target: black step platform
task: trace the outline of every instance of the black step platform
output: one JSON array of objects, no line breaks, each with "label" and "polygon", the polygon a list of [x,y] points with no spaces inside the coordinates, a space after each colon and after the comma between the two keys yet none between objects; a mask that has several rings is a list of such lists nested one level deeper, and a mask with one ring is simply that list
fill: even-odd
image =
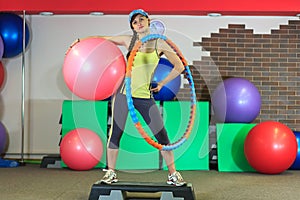
[{"label": "black step platform", "polygon": [[61,168],[61,164],[60,166],[61,160],[61,156],[59,155],[51,155],[47,156],[44,156],[40,165],[40,168]]},{"label": "black step platform", "polygon": [[[118,182],[110,185],[104,184],[93,184],[92,188],[90,193],[89,200],[127,200],[144,199],[150,200],[154,199],[169,200],[195,200],[193,188],[190,183],[185,186],[178,187],[174,186],[167,185],[166,183],[162,183],[132,182]],[[126,193],[137,193],[162,193],[161,198],[143,198],[133,197],[127,198]]]}]

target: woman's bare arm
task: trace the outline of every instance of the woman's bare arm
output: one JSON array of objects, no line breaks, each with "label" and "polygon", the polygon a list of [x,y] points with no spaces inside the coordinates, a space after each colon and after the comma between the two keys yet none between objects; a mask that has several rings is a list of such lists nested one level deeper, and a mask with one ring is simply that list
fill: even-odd
[{"label": "woman's bare arm", "polygon": [[67,54],[72,47],[79,42],[90,38],[103,38],[114,43],[115,44],[120,46],[124,46],[127,50],[128,49],[132,36],[128,35],[119,35],[117,36],[90,36],[83,38],[79,38],[72,43],[66,53]]},{"label": "woman's bare arm", "polygon": [[112,42],[117,45],[126,47],[128,50],[129,43],[130,45],[131,37],[133,36],[127,35],[120,35],[118,36],[98,36],[100,37],[108,40]]},{"label": "woman's bare arm", "polygon": [[174,67],[171,71],[167,76],[167,77],[159,82],[157,87],[152,89],[154,92],[158,92],[162,87],[163,86],[178,76],[183,72],[184,68],[183,64],[179,57],[178,57],[176,53],[165,41],[161,40],[159,40],[159,46],[158,44],[159,49],[159,53],[163,53],[172,64]]}]

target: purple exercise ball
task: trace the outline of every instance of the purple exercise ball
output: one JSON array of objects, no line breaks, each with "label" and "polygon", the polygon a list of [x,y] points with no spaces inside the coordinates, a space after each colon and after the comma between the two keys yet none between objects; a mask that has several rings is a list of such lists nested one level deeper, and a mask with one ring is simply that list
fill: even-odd
[{"label": "purple exercise ball", "polygon": [[261,106],[261,97],[259,92],[255,85],[248,80],[243,78],[228,78],[218,85],[213,94],[211,99],[215,118],[219,122],[234,123],[250,123],[255,120],[255,118],[259,115]]},{"label": "purple exercise ball", "polygon": [[2,59],[4,51],[4,45],[2,37],[0,35],[0,61]]},{"label": "purple exercise ball", "polygon": [[6,147],[7,139],[6,129],[2,123],[0,121],[0,153],[1,155],[4,151]]}]

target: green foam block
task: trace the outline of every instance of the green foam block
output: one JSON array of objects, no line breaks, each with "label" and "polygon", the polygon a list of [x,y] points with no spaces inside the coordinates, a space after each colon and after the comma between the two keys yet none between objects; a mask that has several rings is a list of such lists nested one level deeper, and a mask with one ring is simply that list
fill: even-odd
[{"label": "green foam block", "polygon": [[[103,147],[103,152],[102,157],[99,163],[94,167],[99,168],[105,168],[106,164],[106,153],[107,131],[107,123],[108,101],[90,101],[78,100],[74,101],[70,100],[64,100],[62,107],[62,138],[70,131],[77,128],[86,128],[91,130],[98,134],[98,135],[102,141]],[[62,166],[67,167],[62,160]]]},{"label": "green foam block", "polygon": [[[197,102],[195,122],[191,133],[189,137],[185,143],[181,146],[174,150],[174,157],[175,161],[176,169],[181,170],[209,170],[209,102]],[[163,105],[163,115],[165,126],[169,136],[171,143],[173,143],[183,136],[189,122],[190,110],[190,102],[182,101],[166,101]],[[167,169],[165,162],[162,169]]]},{"label": "green foam block", "polygon": [[255,171],[249,164],[245,156],[244,151],[244,142],[248,133],[256,124],[234,123],[228,123],[224,124],[216,124],[217,136],[217,142],[218,164],[218,170],[224,172],[250,172]]}]

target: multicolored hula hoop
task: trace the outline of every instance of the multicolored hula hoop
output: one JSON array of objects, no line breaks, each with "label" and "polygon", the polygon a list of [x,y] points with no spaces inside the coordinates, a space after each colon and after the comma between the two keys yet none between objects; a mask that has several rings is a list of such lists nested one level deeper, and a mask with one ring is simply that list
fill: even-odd
[{"label": "multicolored hula hoop", "polygon": [[[190,69],[189,68],[186,61],[179,50],[173,42],[169,40],[166,36],[157,34],[151,34],[146,36],[139,41],[137,43],[133,48],[127,62],[125,81],[127,102],[130,115],[133,121],[135,126],[144,139],[151,145],[156,148],[160,150],[170,151],[179,147],[186,141],[190,134],[194,123],[196,110],[196,96],[194,84]],[[171,144],[165,145],[160,144],[153,140],[145,131],[141,125],[137,116],[133,102],[131,94],[131,73],[134,59],[140,47],[145,43],[150,40],[154,40],[155,39],[162,39],[175,51],[177,55],[181,60],[184,66],[185,66],[185,70],[186,76],[189,82],[191,98],[190,117],[186,130],[182,137],[175,142]]]}]

